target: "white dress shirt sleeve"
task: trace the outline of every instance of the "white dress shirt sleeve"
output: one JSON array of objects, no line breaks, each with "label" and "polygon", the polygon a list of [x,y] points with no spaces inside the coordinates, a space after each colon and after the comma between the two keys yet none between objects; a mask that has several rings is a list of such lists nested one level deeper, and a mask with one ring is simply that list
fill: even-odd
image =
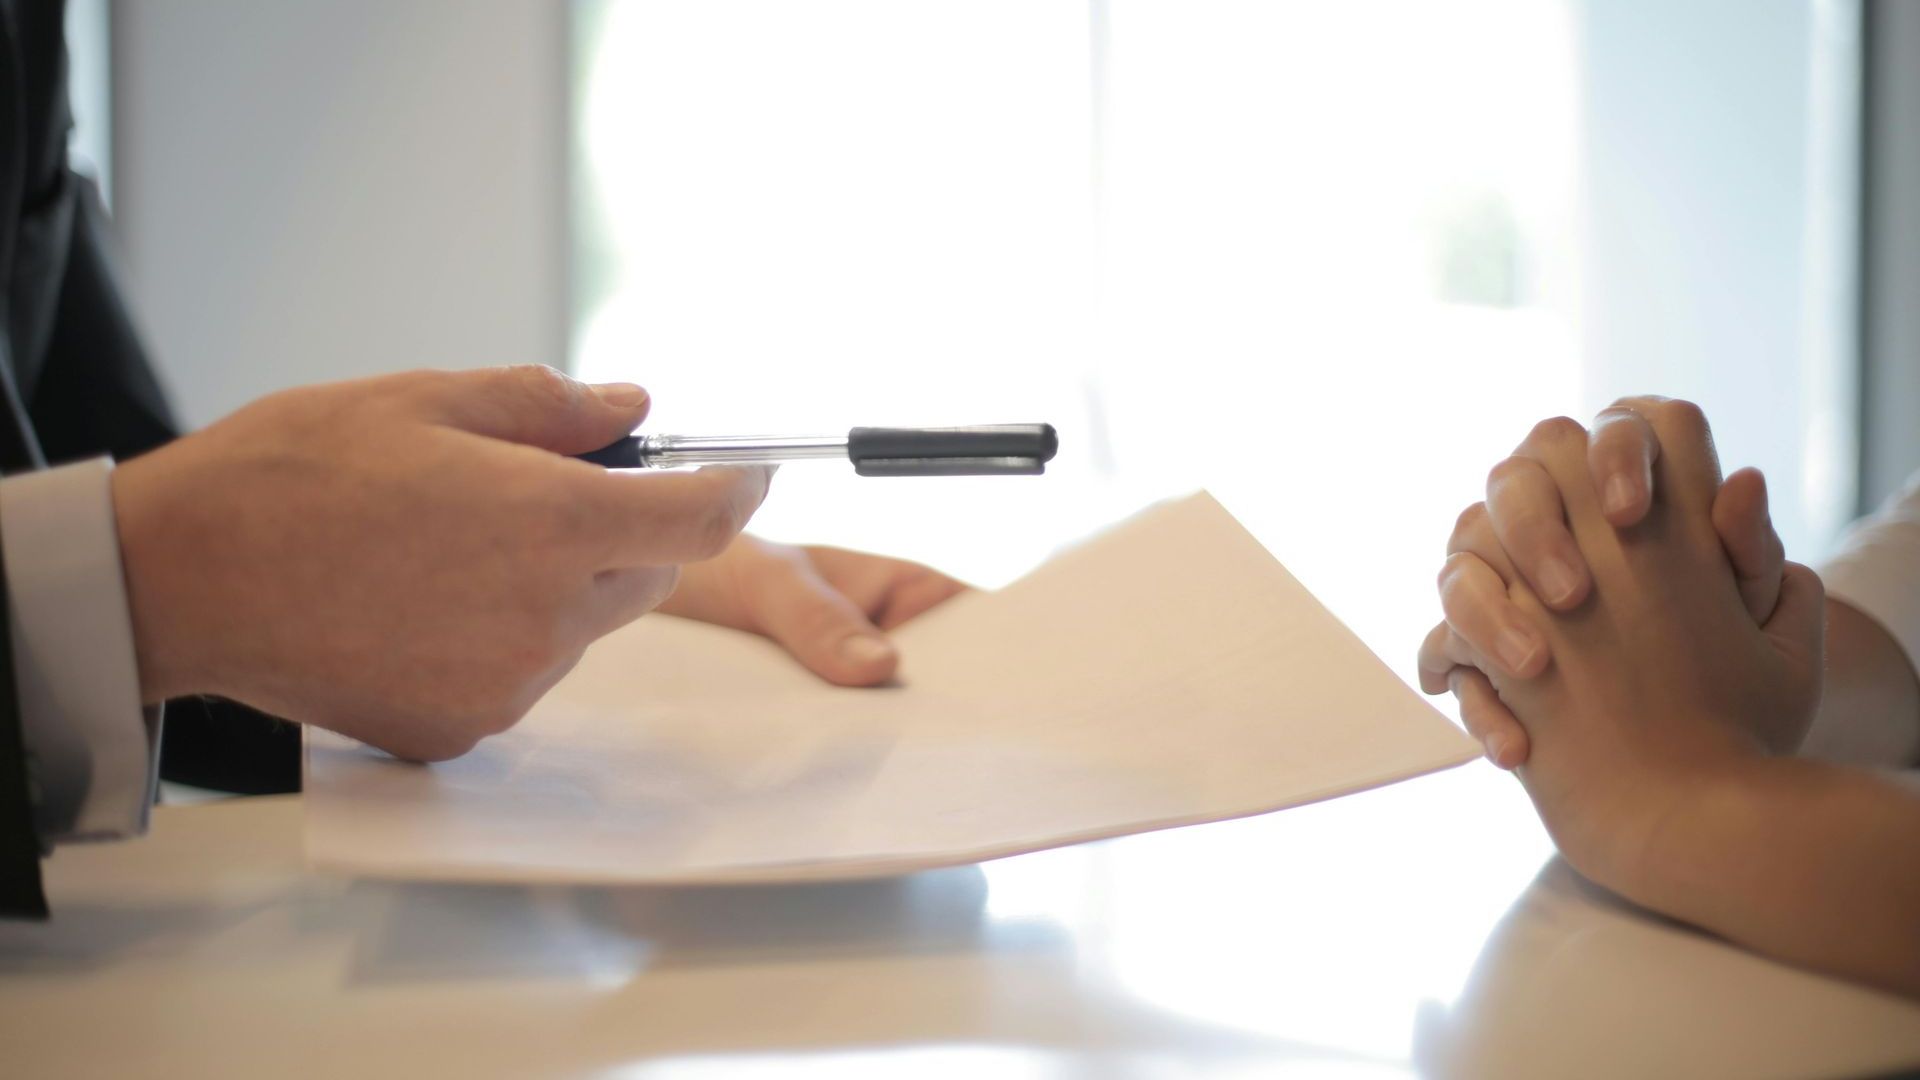
[{"label": "white dress shirt sleeve", "polygon": [[142,710],[131,620],[110,489],[111,460],[104,458],[0,479],[0,553],[4,559],[15,681],[36,824],[43,843],[122,838],[145,833],[157,781],[159,709]]},{"label": "white dress shirt sleeve", "polygon": [[1837,554],[1819,570],[1828,595],[1868,615],[1886,629],[1920,672],[1920,474],[1916,474],[1902,491],[1888,500],[1878,511],[1856,523],[1843,538]]}]

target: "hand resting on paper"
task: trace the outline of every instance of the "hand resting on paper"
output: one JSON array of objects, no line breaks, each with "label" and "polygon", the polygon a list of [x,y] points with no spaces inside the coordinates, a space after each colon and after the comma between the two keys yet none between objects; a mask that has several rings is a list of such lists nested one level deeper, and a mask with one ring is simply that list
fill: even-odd
[{"label": "hand resting on paper", "polygon": [[[1494,485],[1524,484],[1551,498],[1585,575],[1575,590],[1558,589],[1558,610],[1542,598],[1540,581],[1516,567],[1484,506],[1461,515],[1442,586],[1457,589],[1461,573],[1490,573],[1537,647],[1518,662],[1497,661],[1443,624],[1429,639],[1422,668],[1432,672],[1444,653],[1452,690],[1482,710],[1505,709],[1526,735],[1529,751],[1517,772],[1561,852],[1581,873],[1635,901],[1776,957],[1920,995],[1920,793],[1886,774],[1782,755],[1799,743],[1821,701],[1825,607],[1818,577],[1762,549],[1730,558],[1728,535],[1751,540],[1754,521],[1764,522],[1764,491],[1756,476],[1724,487],[1705,420],[1690,404],[1648,402],[1641,414],[1657,444],[1635,521],[1623,529],[1590,463],[1590,435],[1572,420],[1545,421],[1495,473]],[[1778,588],[1755,588],[1753,568],[1779,565]],[[1745,511],[1747,531],[1729,527],[1728,493]],[[1448,601],[1450,622],[1464,607],[1456,596]]]},{"label": "hand resting on paper", "polygon": [[900,657],[885,633],[966,590],[967,586],[924,565],[835,547],[790,547],[743,534],[718,558],[686,566],[678,588],[659,611],[760,634],[777,642],[817,676],[837,685],[864,686],[882,683],[894,674]]}]

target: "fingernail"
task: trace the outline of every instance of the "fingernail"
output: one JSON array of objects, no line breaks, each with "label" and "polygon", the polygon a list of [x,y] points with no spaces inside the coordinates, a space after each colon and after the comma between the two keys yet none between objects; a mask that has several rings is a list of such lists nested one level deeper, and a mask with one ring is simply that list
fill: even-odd
[{"label": "fingernail", "polygon": [[1501,756],[1505,748],[1506,742],[1498,733],[1487,735],[1483,741],[1485,751],[1487,759],[1496,766],[1503,767]]},{"label": "fingernail", "polygon": [[629,383],[596,384],[593,389],[603,402],[619,408],[636,408],[648,402],[648,392],[638,385]]},{"label": "fingernail", "polygon": [[840,646],[840,651],[844,659],[858,666],[865,667],[896,659],[897,653],[893,646],[883,639],[857,635],[846,639]]},{"label": "fingernail", "polygon": [[1570,599],[1578,587],[1579,579],[1571,566],[1557,558],[1548,558],[1540,566],[1540,583],[1547,603],[1558,606]]},{"label": "fingernail", "polygon": [[1501,632],[1497,645],[1497,649],[1503,662],[1511,673],[1517,674],[1526,668],[1536,650],[1536,645],[1528,635],[1517,629],[1510,627]]},{"label": "fingernail", "polygon": [[1616,474],[1609,479],[1606,485],[1604,500],[1605,512],[1611,515],[1624,512],[1631,508],[1636,498],[1636,489],[1632,482],[1624,475]]}]

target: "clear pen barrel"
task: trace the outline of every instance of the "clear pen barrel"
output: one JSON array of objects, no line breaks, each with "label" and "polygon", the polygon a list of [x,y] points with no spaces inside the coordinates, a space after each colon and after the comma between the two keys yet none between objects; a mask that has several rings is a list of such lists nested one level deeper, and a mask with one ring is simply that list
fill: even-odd
[{"label": "clear pen barrel", "polygon": [[847,458],[848,443],[847,436],[697,436],[649,435],[643,441],[643,457],[648,467],[667,468],[684,466],[765,464],[804,459]]}]

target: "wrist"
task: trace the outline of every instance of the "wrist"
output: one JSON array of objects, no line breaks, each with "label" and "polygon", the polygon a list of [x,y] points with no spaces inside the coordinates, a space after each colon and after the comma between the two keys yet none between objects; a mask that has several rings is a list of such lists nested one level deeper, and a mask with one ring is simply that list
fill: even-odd
[{"label": "wrist", "polygon": [[1761,754],[1738,756],[1674,774],[1658,811],[1649,816],[1639,841],[1631,851],[1622,851],[1611,872],[1612,880],[1601,882],[1637,903],[1683,919],[1693,919],[1702,899],[1720,884],[1720,874],[1714,868],[1730,854],[1725,847],[1728,838],[1747,834],[1740,823],[1754,818],[1753,810],[1768,769],[1779,764]]},{"label": "wrist", "polygon": [[176,485],[165,448],[115,467],[111,480],[112,498],[143,702],[151,704],[188,694],[218,692],[195,657],[195,635],[184,627],[181,605],[196,593],[173,550],[169,526],[169,491]]}]

